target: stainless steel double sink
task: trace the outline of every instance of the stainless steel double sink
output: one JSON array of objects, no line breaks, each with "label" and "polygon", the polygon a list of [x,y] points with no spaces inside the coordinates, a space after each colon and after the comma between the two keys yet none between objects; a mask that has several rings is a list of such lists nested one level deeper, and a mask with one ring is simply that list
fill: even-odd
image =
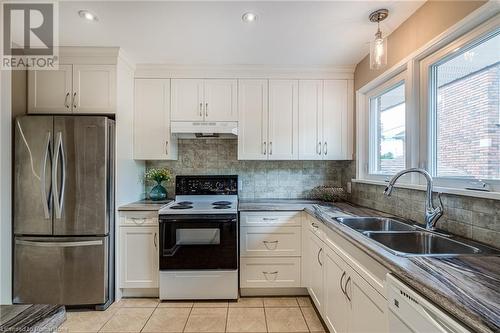
[{"label": "stainless steel double sink", "polygon": [[334,219],[342,224],[359,232],[378,243],[385,248],[396,255],[405,256],[451,256],[480,254],[483,252],[480,248],[466,244],[465,243],[436,233],[423,230],[417,226],[408,224],[394,219],[381,217],[338,217]]}]

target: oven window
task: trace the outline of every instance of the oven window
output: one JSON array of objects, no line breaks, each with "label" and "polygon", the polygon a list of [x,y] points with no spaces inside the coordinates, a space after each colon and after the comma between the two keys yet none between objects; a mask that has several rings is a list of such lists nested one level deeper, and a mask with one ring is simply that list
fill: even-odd
[{"label": "oven window", "polygon": [[176,230],[176,245],[220,245],[220,229],[216,228],[192,228],[186,229],[180,228]]}]

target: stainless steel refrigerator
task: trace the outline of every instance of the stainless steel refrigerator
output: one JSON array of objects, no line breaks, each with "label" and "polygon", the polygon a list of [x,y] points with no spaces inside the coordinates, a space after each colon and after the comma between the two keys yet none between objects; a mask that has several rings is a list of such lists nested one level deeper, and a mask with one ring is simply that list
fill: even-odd
[{"label": "stainless steel refrigerator", "polygon": [[13,303],[37,303],[94,306],[99,309],[105,309],[114,299],[114,150],[115,141],[114,121],[103,116],[46,116],[31,115],[15,118],[14,186],[13,215],[14,247]]}]

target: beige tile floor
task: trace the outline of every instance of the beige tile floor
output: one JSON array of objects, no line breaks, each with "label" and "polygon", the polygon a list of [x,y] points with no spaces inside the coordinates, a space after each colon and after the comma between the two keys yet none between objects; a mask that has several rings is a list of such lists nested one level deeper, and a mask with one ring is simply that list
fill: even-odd
[{"label": "beige tile floor", "polygon": [[327,332],[317,314],[309,297],[267,297],[263,298],[249,297],[234,301],[206,302],[202,301],[196,302],[161,302],[157,299],[134,298],[124,299],[112,305],[105,311],[86,311],[68,310],[67,319],[60,328],[59,332],[84,332],[88,333],[105,332],[109,333],[134,332],[159,333],[164,332],[188,332],[192,333],[211,332],[217,333],[222,332],[276,333],[309,332]]}]

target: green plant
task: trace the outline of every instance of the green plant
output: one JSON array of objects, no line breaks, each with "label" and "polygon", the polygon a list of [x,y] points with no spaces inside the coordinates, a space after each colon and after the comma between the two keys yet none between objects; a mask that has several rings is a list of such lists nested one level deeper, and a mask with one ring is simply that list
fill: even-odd
[{"label": "green plant", "polygon": [[144,178],[146,182],[155,182],[160,184],[163,182],[169,182],[172,178],[172,174],[169,169],[163,168],[151,168],[146,171],[144,175]]}]

